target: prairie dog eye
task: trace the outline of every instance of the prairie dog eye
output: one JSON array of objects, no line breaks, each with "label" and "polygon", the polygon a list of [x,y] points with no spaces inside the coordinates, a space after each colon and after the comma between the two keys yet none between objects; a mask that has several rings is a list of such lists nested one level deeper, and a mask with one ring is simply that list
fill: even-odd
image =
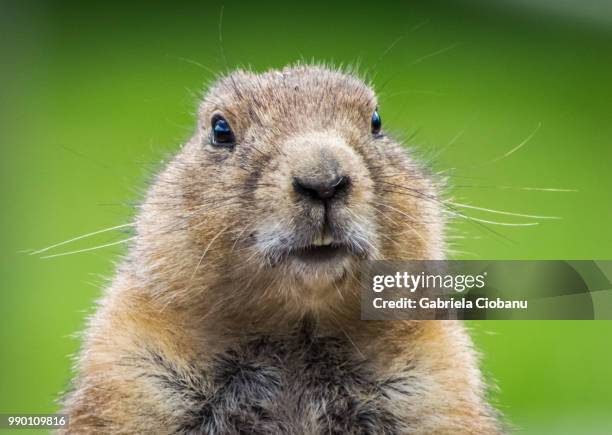
[{"label": "prairie dog eye", "polygon": [[211,125],[212,129],[211,140],[211,144],[215,146],[224,147],[230,147],[234,145],[235,141],[235,136],[231,128],[229,122],[225,118],[220,115],[217,115],[212,118]]},{"label": "prairie dog eye", "polygon": [[380,116],[377,110],[375,110],[372,115],[371,120],[371,130],[372,134],[377,135],[379,134],[382,126],[382,121]]}]

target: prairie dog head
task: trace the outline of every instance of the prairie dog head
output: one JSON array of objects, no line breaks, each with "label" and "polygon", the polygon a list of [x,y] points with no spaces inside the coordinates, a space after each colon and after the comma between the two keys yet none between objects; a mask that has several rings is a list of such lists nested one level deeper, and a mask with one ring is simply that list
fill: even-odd
[{"label": "prairie dog head", "polygon": [[381,122],[385,108],[379,108],[374,91],[353,75],[323,67],[299,65],[260,74],[240,70],[218,81],[209,91],[199,108],[197,127],[192,137],[158,177],[144,203],[138,219],[138,237],[131,255],[132,261],[137,261],[158,294],[170,297],[196,298],[203,294],[245,304],[246,298],[296,309],[330,306],[355,290],[360,261],[366,259],[436,259],[442,257],[442,220],[438,205],[436,187],[427,174],[397,143],[387,136]]}]

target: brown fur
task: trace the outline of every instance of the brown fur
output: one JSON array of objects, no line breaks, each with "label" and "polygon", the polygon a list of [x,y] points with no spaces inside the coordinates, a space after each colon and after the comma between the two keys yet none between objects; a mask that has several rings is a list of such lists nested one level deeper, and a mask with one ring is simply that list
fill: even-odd
[{"label": "brown fur", "polygon": [[[136,218],[136,238],[90,322],[78,362],[73,390],[65,396],[65,411],[70,417],[69,433],[393,433],[488,434],[500,432],[495,412],[488,406],[472,343],[459,322],[366,322],[359,320],[358,267],[360,259],[443,259],[444,224],[438,198],[438,188],[427,172],[388,136],[372,136],[369,120],[378,103],[372,90],[351,74],[321,67],[300,65],[261,74],[239,71],[219,80],[201,103],[196,132],[154,182]],[[319,229],[323,210],[297,198],[291,183],[295,176],[322,177],[331,170],[350,175],[351,187],[345,198],[326,211],[336,226],[334,232],[354,249],[349,257],[312,267],[288,258],[287,247],[305,245],[322,236]],[[212,115],[223,114],[237,136],[234,149],[214,147],[209,142]]]}]

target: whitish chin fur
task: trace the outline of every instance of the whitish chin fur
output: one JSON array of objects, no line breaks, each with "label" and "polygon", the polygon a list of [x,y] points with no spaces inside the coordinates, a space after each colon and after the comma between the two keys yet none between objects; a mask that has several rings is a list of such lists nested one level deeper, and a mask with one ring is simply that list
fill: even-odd
[{"label": "whitish chin fur", "polygon": [[287,271],[297,277],[299,281],[303,282],[305,286],[312,288],[328,287],[336,281],[343,277],[350,269],[353,262],[351,258],[347,253],[338,258],[334,258],[321,262],[305,261],[295,257],[287,258]]}]

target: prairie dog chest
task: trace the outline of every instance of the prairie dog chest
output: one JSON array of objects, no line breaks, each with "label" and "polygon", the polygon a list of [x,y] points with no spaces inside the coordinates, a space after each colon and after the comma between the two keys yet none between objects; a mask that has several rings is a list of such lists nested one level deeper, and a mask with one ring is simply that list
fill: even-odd
[{"label": "prairie dog chest", "polygon": [[233,434],[237,433],[268,434],[392,434],[402,432],[399,421],[391,411],[396,396],[405,390],[410,380],[406,373],[382,378],[376,375],[349,340],[336,337],[315,337],[305,333],[285,338],[257,337],[219,355],[209,367],[202,390],[194,396],[181,429],[183,433]]}]

